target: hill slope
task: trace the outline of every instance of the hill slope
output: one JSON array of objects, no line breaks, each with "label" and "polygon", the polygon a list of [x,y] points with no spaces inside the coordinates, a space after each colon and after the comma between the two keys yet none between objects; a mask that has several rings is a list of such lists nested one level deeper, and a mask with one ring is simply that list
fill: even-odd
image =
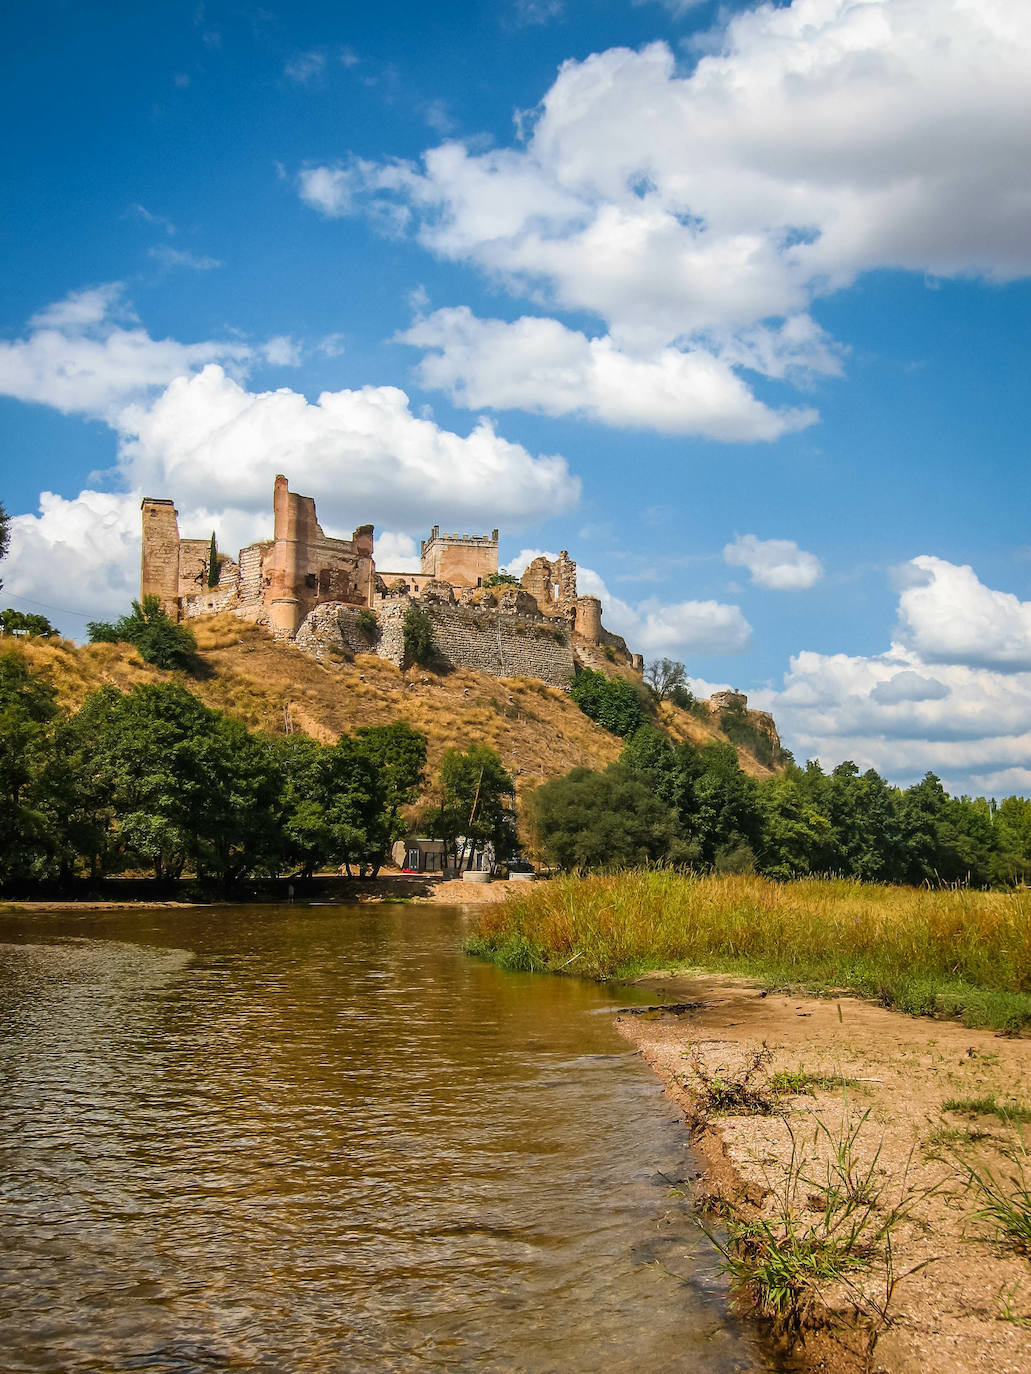
[{"label": "hill slope", "polygon": [[[327,743],[361,726],[385,724],[403,718],[429,739],[429,775],[433,777],[445,749],[483,743],[495,749],[515,776],[519,793],[579,766],[602,769],[617,758],[623,743],[586,717],[565,692],[526,678],[499,679],[464,669],[440,676],[415,667],[403,673],[375,656],[360,656],[352,662],[322,664],[235,617],[223,615],[190,622],[198,641],[201,670],[197,677],[183,679],[184,685],[208,705],[238,717],[250,727],[280,733],[293,727]],[[119,643],[78,647],[67,641],[27,640],[9,644],[35,669],[46,671],[64,704],[76,708],[91,690],[108,683],[125,691],[138,683],[167,680],[171,675],[144,664],[135,649]],[[714,722],[662,702],[658,719],[674,738],[700,745],[725,738]],[[741,767],[755,777],[771,774],[747,747],[736,747]]]}]

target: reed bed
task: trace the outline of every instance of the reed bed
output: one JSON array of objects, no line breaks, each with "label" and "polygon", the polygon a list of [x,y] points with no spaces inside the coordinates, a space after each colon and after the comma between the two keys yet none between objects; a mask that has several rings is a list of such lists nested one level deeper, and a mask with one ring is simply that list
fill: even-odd
[{"label": "reed bed", "polygon": [[770,986],[825,995],[857,994],[913,1014],[959,1017],[967,1024],[1014,1031],[1031,1024],[1031,893],[987,893],[963,889],[934,890],[868,885],[845,879],[813,879],[782,884],[754,876],[696,876],[661,869],[592,877],[562,876],[482,912],[469,951],[513,969],[567,972],[604,979],[633,977],[647,971],[690,967],[753,976]]}]

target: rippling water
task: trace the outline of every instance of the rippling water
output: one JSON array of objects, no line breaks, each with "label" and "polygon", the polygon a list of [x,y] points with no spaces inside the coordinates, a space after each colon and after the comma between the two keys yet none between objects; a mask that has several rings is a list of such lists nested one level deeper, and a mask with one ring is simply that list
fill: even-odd
[{"label": "rippling water", "polygon": [[506,974],[460,954],[464,916],[446,908],[379,906],[359,908],[216,908],[44,918],[0,916],[0,1362],[5,1374],[251,1370],[279,1374],[368,1370],[723,1371],[774,1369],[752,1335],[729,1319],[713,1255],[672,1186],[692,1169],[684,1130],[652,1078],[611,1027],[610,992],[578,980]]}]

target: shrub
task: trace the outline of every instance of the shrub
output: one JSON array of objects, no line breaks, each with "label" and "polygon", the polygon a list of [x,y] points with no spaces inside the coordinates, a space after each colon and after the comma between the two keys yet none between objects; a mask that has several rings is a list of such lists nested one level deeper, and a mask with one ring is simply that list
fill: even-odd
[{"label": "shrub", "polygon": [[360,611],[356,618],[356,627],[360,635],[369,643],[373,643],[377,641],[380,635],[380,628],[378,618],[372,609],[365,608]]},{"label": "shrub", "polygon": [[640,698],[634,685],[622,678],[609,679],[602,672],[584,668],[574,679],[570,691],[571,696],[583,712],[605,729],[623,738],[633,733],[644,722],[644,714]]},{"label": "shrub", "polygon": [[103,622],[88,622],[87,629],[91,643],[109,643],[126,642],[135,646],[145,662],[162,669],[188,670],[194,668],[197,645],[194,635],[188,628],[173,621],[161,607],[159,598],[155,595],[147,595],[140,601],[132,601],[132,613],[113,623]]},{"label": "shrub", "polygon": [[415,605],[410,605],[406,611],[402,622],[404,658],[406,664],[414,663],[424,666],[431,664],[438,656],[433,637],[432,626],[425,612]]}]

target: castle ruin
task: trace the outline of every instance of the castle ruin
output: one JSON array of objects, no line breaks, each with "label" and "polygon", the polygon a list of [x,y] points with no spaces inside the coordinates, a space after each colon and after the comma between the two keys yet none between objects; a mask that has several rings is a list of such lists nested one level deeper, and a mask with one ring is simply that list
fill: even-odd
[{"label": "castle ruin", "polygon": [[[286,477],[278,475],[273,488],[273,539],[242,548],[235,560],[221,555],[212,576],[209,539],[181,538],[173,501],[146,497],[142,503],[141,596],[155,595],[173,620],[226,611],[260,624],[320,659],[328,652],[374,653],[404,667],[403,620],[409,605],[417,605],[430,621],[441,660],[499,676],[532,675],[556,686],[567,686],[578,666],[642,671],[642,659],[630,653],[623,639],[603,629],[599,598],[577,595],[576,564],[564,550],[556,561],[539,556],[526,569],[518,586],[498,579],[498,529],[487,535],[442,533],[437,525],[422,542],[420,572],[384,572],[375,567],[373,525],[358,526],[350,539],[329,538],[318,523],[314,500],[290,491]],[[369,610],[375,617],[376,633],[370,630]]]}]

